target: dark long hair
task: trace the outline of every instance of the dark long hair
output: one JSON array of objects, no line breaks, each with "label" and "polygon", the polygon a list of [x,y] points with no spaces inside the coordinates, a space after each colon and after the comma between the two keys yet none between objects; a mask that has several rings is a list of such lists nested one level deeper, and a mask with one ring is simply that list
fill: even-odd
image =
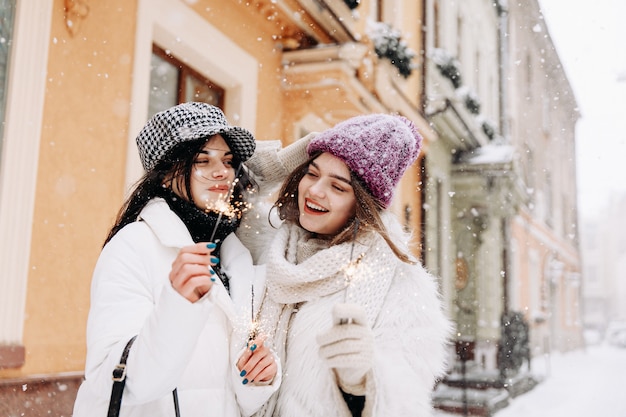
[{"label": "dark long hair", "polygon": [[[372,196],[362,181],[354,172],[350,169],[351,182],[354,192],[356,201],[355,214],[346,224],[342,230],[331,239],[331,245],[335,245],[350,242],[354,239],[354,223],[357,218],[359,222],[357,238],[369,232],[376,232],[384,239],[394,253],[401,261],[411,264],[415,263],[410,256],[399,249],[391,239],[382,219],[381,214],[385,209],[383,205]],[[310,164],[323,152],[316,152],[305,162],[297,167],[284,181],[277,199],[272,208],[278,210],[279,219],[295,223],[302,228],[299,220],[300,214],[298,204],[298,185],[308,171]]]},{"label": "dark long hair", "polygon": [[[182,142],[177,144],[158,161],[154,168],[144,174],[140,180],[134,185],[132,193],[126,200],[118,212],[115,223],[109,232],[104,244],[105,245],[125,226],[136,221],[141,211],[150,200],[163,194],[167,182],[178,181],[179,188],[184,190],[186,198],[192,201],[191,178],[194,161],[210,137],[206,137],[190,141]],[[257,189],[257,185],[248,174],[247,170],[240,160],[235,156],[233,160],[233,167],[239,179],[233,189],[232,198],[233,202],[245,202],[245,193]],[[240,207],[239,203],[233,206]]]}]

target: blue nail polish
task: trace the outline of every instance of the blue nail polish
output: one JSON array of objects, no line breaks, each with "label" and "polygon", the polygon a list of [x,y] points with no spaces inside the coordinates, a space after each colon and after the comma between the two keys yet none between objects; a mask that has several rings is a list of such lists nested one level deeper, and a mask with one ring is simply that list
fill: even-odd
[{"label": "blue nail polish", "polygon": [[212,282],[216,282],[216,278],[215,277],[211,277],[210,279]]},{"label": "blue nail polish", "polygon": [[212,243],[207,243],[206,246],[208,249],[214,249],[216,246],[216,244],[211,242]]},{"label": "blue nail polish", "polygon": [[242,377],[246,375],[246,370],[242,370],[240,374],[241,378]]},{"label": "blue nail polish", "polygon": [[209,266],[209,271],[211,275],[215,275],[215,271],[210,267]]},{"label": "blue nail polish", "polygon": [[256,346],[258,345],[254,344],[250,347],[250,351],[254,352],[254,350],[258,347]]},{"label": "blue nail polish", "polygon": [[243,378],[242,384],[245,385],[249,382],[247,378],[245,378],[244,380]]},{"label": "blue nail polish", "polygon": [[215,257],[211,257],[210,261],[212,262],[210,263],[219,263],[219,258]]}]

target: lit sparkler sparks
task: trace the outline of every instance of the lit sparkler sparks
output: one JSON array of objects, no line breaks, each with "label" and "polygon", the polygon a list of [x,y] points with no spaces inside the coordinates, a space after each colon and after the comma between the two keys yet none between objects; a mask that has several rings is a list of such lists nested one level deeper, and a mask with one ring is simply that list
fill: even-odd
[{"label": "lit sparkler sparks", "polygon": [[240,164],[237,168],[235,172],[234,179],[229,186],[228,191],[224,199],[220,198],[215,200],[210,204],[207,204],[207,210],[210,211],[212,210],[217,212],[218,214],[217,220],[213,228],[212,232],[210,236],[210,240],[212,243],[214,238],[218,227],[224,214],[232,218],[236,215],[234,208],[230,202],[235,185],[239,182],[239,173],[242,165]]},{"label": "lit sparkler sparks", "polygon": [[212,211],[226,216],[230,218],[236,217],[237,213],[235,209],[231,203],[226,200],[230,198],[226,195],[222,195],[220,194],[218,199],[211,201],[207,199],[205,206],[205,211],[207,212]]}]

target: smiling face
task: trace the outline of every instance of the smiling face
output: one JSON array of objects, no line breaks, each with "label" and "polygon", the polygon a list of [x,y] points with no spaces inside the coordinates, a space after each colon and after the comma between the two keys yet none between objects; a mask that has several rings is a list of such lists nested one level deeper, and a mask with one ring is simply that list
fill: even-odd
[{"label": "smiling face", "polygon": [[[190,182],[190,186],[193,203],[199,208],[203,210],[220,207],[219,203],[227,200],[235,175],[233,165],[233,155],[229,147],[224,139],[221,135],[215,135],[210,138],[196,156],[191,169]],[[186,197],[179,182],[175,181],[172,185],[174,192],[180,196]]]},{"label": "smiling face", "polygon": [[344,228],[347,223],[355,214],[356,200],[351,181],[350,171],[346,164],[338,158],[329,153],[323,153],[311,162],[306,173],[299,183],[298,188],[298,195],[299,221],[301,226],[308,231],[323,236],[332,237]]}]

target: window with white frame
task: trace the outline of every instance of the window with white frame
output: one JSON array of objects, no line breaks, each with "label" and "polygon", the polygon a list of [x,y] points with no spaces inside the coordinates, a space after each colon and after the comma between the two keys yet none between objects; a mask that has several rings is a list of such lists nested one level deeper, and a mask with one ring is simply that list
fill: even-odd
[{"label": "window with white frame", "polygon": [[224,107],[224,101],[225,89],[201,74],[167,51],[154,44],[151,61],[149,112],[149,117],[158,112],[183,102],[197,101],[207,103],[222,108]]}]

